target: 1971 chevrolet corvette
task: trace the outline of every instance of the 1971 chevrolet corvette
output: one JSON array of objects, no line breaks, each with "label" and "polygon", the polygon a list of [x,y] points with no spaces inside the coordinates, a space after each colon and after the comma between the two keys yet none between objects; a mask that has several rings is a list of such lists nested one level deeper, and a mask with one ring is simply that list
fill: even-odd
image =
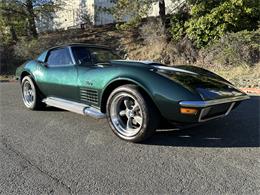
[{"label": "1971 chevrolet corvette", "polygon": [[85,115],[89,115],[98,118],[102,118],[107,116],[108,122],[114,133],[122,139],[134,142],[140,142],[152,135],[158,126],[161,119],[180,124],[191,124],[198,123],[225,116],[227,115],[242,101],[249,98],[246,94],[236,88],[230,83],[221,77],[211,72],[201,68],[193,66],[176,66],[170,67],[155,62],[122,60],[119,56],[109,49],[103,46],[80,44],[71,44],[52,48],[42,53],[37,59],[29,61],[24,64],[17,69],[16,74],[21,83],[23,101],[26,107],[32,110],[42,109],[46,105],[53,106]]}]

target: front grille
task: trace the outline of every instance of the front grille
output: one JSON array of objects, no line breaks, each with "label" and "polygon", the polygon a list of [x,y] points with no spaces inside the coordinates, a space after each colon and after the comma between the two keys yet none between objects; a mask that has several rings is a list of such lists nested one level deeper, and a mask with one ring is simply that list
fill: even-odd
[{"label": "front grille", "polygon": [[95,90],[91,89],[81,88],[80,91],[80,97],[82,101],[85,101],[91,103],[97,104],[98,102],[98,92]]},{"label": "front grille", "polygon": [[210,107],[204,108],[201,112],[200,117],[200,121],[203,121],[218,117],[228,114],[229,110],[230,112],[231,105],[233,108],[234,104],[235,103],[225,103],[227,104],[223,104],[215,105]]}]

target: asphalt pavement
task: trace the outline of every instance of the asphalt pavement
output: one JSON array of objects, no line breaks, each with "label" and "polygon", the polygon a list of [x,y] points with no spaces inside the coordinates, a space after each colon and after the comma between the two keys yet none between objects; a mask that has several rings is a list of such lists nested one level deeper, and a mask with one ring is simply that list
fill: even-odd
[{"label": "asphalt pavement", "polygon": [[20,95],[20,89],[18,83],[0,83],[0,194],[59,194],[63,195],[70,194],[247,194],[260,194],[260,118],[259,114],[260,104],[260,97],[254,97],[243,103],[227,117],[212,121],[199,126],[184,130],[174,131],[170,129],[159,130],[154,137],[142,144],[128,143],[114,136],[105,119],[99,120],[53,108],[48,108],[44,111],[29,111],[23,105]]}]

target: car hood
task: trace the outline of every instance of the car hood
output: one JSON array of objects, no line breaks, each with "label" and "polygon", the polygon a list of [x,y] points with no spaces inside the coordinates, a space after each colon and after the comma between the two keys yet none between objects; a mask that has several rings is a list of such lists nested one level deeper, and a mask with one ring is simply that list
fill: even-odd
[{"label": "car hood", "polygon": [[201,68],[193,66],[179,66],[171,67],[160,65],[153,65],[154,71],[161,75],[162,75],[179,84],[190,91],[195,92],[199,94],[203,100],[211,100],[216,99],[227,98],[236,96],[245,95],[244,93],[232,85],[232,84],[221,77],[211,72]]},{"label": "car hood", "polygon": [[110,62],[112,66],[134,66],[140,68],[146,68],[159,74],[169,79],[187,89],[193,93],[198,93],[203,100],[211,100],[216,99],[227,98],[236,96],[245,95],[245,93],[241,91],[234,86],[228,81],[221,77],[205,69],[195,66],[186,65],[172,66],[167,66],[159,63],[148,61],[121,60],[114,60]]}]

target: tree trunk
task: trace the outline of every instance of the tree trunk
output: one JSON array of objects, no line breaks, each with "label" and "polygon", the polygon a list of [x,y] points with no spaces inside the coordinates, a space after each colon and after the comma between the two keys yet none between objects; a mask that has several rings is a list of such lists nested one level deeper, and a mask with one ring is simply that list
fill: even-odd
[{"label": "tree trunk", "polygon": [[161,21],[164,27],[166,27],[166,13],[165,0],[159,0],[159,15],[161,19]]},{"label": "tree trunk", "polygon": [[35,38],[37,38],[37,34],[38,36],[36,28],[35,17],[33,8],[33,4],[32,0],[26,0],[26,8],[28,16],[28,23],[30,35]]},{"label": "tree trunk", "polygon": [[166,18],[166,9],[165,0],[159,0],[159,15],[161,19],[162,24],[164,33],[165,34],[167,43],[169,43],[171,40],[171,36],[168,30]]},{"label": "tree trunk", "polygon": [[13,26],[12,24],[10,27],[10,33],[13,41],[16,42],[18,41],[17,35],[14,27]]}]

